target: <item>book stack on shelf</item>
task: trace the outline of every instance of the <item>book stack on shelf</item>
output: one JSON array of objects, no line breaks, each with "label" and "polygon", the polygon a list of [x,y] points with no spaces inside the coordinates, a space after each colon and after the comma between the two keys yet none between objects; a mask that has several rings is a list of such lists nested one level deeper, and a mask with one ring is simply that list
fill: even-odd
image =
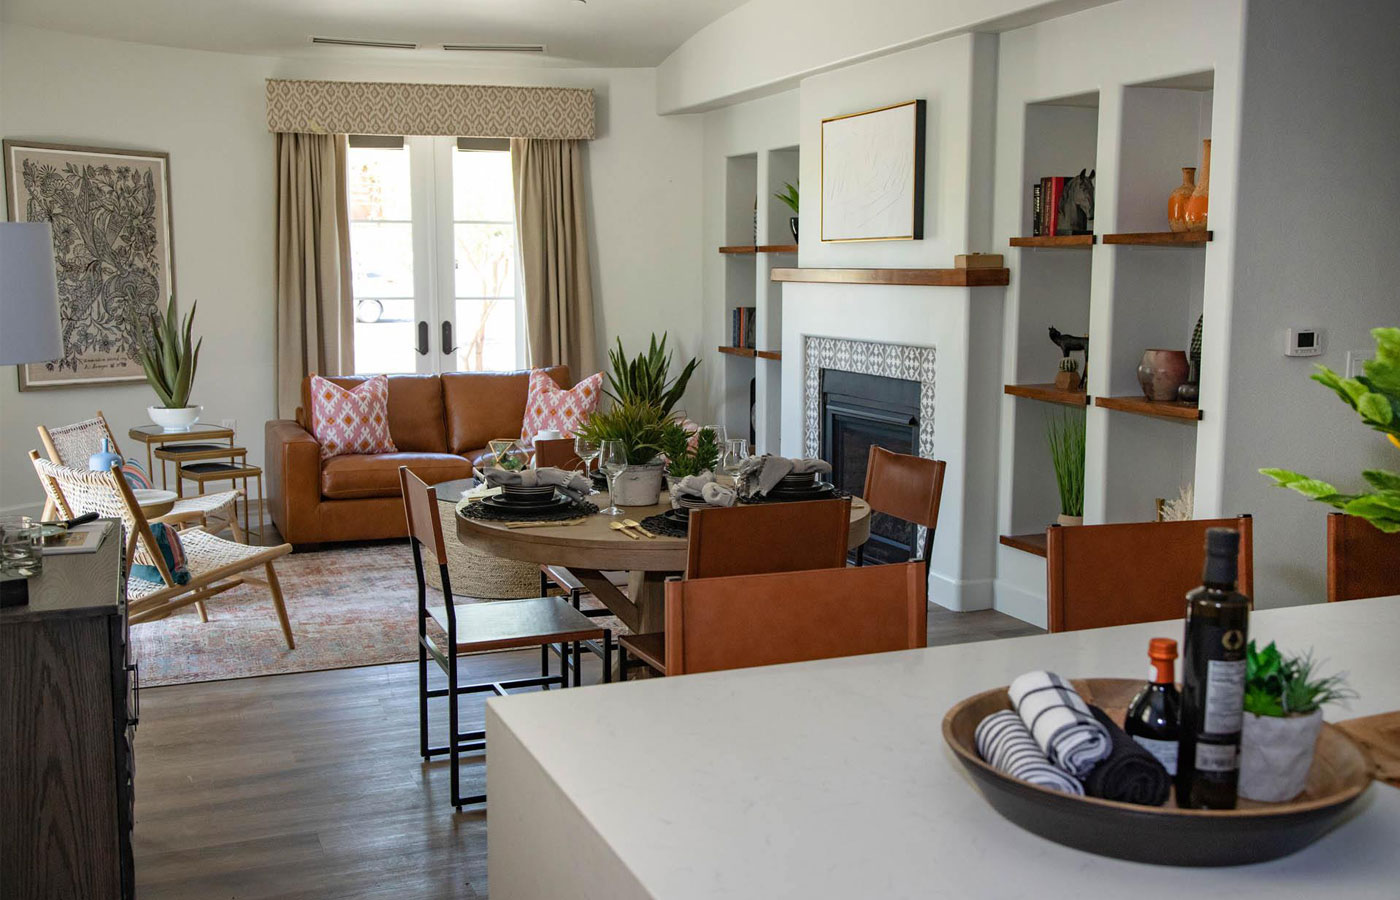
[{"label": "book stack on shelf", "polygon": [[1078,175],[1044,177],[1032,187],[1033,236],[1084,235],[1093,234],[1095,172],[1082,169]]},{"label": "book stack on shelf", "polygon": [[731,309],[731,346],[736,348],[755,349],[756,313],[756,307],[750,306],[742,306]]}]

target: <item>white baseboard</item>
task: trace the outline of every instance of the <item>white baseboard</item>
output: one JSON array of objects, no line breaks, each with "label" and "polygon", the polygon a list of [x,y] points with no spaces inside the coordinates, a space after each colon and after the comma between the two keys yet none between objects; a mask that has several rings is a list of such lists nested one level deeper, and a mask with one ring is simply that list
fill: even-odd
[{"label": "white baseboard", "polygon": [[989,579],[960,580],[947,577],[937,572],[932,572],[929,577],[928,600],[952,611],[961,612],[988,609],[993,608],[993,581]]},{"label": "white baseboard", "polygon": [[994,584],[994,608],[1001,612],[1041,628],[1047,628],[1047,618],[1046,597],[1042,594],[1033,593],[1004,579],[999,579]]}]

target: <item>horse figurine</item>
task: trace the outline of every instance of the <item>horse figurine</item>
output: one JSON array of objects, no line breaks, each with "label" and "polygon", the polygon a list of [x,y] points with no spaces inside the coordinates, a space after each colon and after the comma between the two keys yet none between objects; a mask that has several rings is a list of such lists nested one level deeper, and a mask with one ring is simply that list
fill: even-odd
[{"label": "horse figurine", "polygon": [[1060,204],[1056,234],[1061,235],[1092,234],[1094,225],[1094,211],[1095,173],[1082,169],[1080,174],[1066,180]]},{"label": "horse figurine", "polygon": [[1070,358],[1071,352],[1084,352],[1084,357],[1083,377],[1087,382],[1088,336],[1076,336],[1063,333],[1053,326],[1049,326],[1049,339],[1061,349],[1063,358]]}]

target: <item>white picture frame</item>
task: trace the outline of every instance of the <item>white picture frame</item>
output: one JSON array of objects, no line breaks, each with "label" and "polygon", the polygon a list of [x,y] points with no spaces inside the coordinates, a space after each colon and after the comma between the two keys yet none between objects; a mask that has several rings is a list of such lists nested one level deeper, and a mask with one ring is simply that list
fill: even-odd
[{"label": "white picture frame", "polygon": [[923,236],[924,158],[925,152],[925,101],[921,99],[821,120],[821,242],[920,240]]}]

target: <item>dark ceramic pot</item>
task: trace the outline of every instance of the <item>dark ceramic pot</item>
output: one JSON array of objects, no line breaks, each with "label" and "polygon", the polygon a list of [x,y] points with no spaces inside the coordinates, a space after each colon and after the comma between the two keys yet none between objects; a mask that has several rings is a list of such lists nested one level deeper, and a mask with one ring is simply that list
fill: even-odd
[{"label": "dark ceramic pot", "polygon": [[798,230],[799,220],[797,216],[791,216],[789,219],[789,223],[790,229],[794,242],[798,242]]},{"label": "dark ceramic pot", "polygon": [[1190,369],[1185,352],[1180,350],[1149,349],[1144,352],[1138,371],[1138,379],[1147,399],[1158,402],[1176,401],[1177,397],[1177,389],[1187,381]]}]

